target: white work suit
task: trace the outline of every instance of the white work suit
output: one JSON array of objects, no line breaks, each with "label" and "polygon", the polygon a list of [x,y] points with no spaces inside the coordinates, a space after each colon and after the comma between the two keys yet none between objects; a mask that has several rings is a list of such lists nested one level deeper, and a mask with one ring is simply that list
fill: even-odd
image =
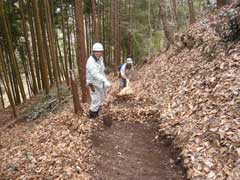
[{"label": "white work suit", "polygon": [[128,80],[127,75],[126,77],[126,72],[131,70],[126,68],[127,64],[128,63],[124,63],[121,67],[120,70],[119,74],[120,72],[120,88],[123,88],[127,86]]},{"label": "white work suit", "polygon": [[87,61],[86,68],[86,79],[87,85],[93,84],[95,91],[94,93],[90,88],[90,93],[91,101],[90,110],[93,112],[97,112],[99,109],[104,99],[105,88],[106,88],[104,84],[109,81],[106,78],[104,70],[105,70],[105,66],[103,62],[103,58],[101,56],[101,58],[97,60],[96,57],[90,56]]}]

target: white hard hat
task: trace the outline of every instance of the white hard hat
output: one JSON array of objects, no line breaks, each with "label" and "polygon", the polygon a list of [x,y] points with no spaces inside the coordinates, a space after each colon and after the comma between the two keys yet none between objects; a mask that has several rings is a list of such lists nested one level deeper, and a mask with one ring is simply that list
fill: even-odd
[{"label": "white hard hat", "polygon": [[133,64],[133,62],[132,58],[127,58],[127,60],[126,60],[128,64]]},{"label": "white hard hat", "polygon": [[103,51],[104,49],[103,50],[103,45],[102,44],[97,42],[97,44],[96,42],[93,46],[93,49],[91,50],[96,51]]}]

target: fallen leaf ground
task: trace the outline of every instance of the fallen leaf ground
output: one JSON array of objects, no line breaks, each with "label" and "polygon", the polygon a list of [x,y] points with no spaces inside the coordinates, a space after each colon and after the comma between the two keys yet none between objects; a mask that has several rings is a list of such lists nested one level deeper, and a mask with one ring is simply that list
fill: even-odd
[{"label": "fallen leaf ground", "polygon": [[[119,121],[113,116],[113,124],[110,128],[104,126],[101,120],[91,121],[88,120],[85,113],[79,116],[73,114],[72,104],[68,103],[62,110],[55,114],[51,113],[46,117],[29,122],[16,122],[8,126],[2,126],[0,146],[0,174],[1,180],[10,179],[57,179],[106,180],[114,179],[115,180],[132,180],[136,179],[140,180],[169,179],[184,179],[185,172],[181,165],[176,163],[179,154],[170,146],[166,146],[164,142],[156,138],[157,124],[148,123],[144,124],[135,122]],[[126,113],[123,107],[129,107],[134,104],[134,100],[129,101],[120,99],[118,103],[115,99],[113,103],[114,107],[122,108],[123,113]],[[2,117],[6,117],[2,111]],[[6,115],[10,112],[4,111]],[[119,114],[119,111],[114,112]]]}]

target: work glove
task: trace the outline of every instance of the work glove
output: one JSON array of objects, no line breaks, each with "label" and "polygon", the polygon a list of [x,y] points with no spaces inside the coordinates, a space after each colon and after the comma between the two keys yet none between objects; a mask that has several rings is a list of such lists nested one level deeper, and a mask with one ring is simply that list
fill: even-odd
[{"label": "work glove", "polygon": [[92,92],[95,92],[95,88],[93,84],[89,84],[89,86]]},{"label": "work glove", "polygon": [[107,88],[111,87],[111,84],[107,79],[104,83],[104,87]]}]

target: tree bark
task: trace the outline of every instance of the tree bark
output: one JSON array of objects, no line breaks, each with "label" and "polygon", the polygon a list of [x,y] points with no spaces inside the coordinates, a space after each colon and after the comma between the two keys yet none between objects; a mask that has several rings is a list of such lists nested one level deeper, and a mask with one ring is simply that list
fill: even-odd
[{"label": "tree bark", "polygon": [[196,21],[194,8],[194,4],[193,0],[188,0],[189,12],[189,16],[190,24],[192,24]]},{"label": "tree bark", "polygon": [[0,62],[1,66],[0,67],[2,68],[0,72],[0,73],[3,72],[3,76],[5,80],[5,83],[3,83],[5,88],[5,90],[7,94],[10,104],[12,108],[14,117],[17,117],[17,115],[14,102],[12,93],[10,89],[10,84],[9,79],[7,75],[7,72],[5,63],[3,59],[3,54],[1,48],[0,49]]},{"label": "tree bark", "polygon": [[160,4],[159,5],[159,13],[161,21],[162,21],[163,29],[165,36],[169,44],[167,46],[168,49],[169,45],[170,44],[173,44],[173,38],[169,28],[169,26],[166,15],[166,7],[165,0],[161,0]]},{"label": "tree bark", "polygon": [[86,85],[86,56],[85,37],[84,30],[83,5],[83,0],[75,0],[75,11],[76,27],[77,45],[77,52],[76,50],[77,56],[77,60],[78,60],[80,65],[79,70],[80,79],[82,94],[82,102],[86,103],[88,99],[88,89]]},{"label": "tree bark", "polygon": [[12,61],[13,69],[12,69],[16,79],[17,85],[19,86],[22,98],[24,102],[26,101],[26,97],[23,84],[22,81],[21,76],[17,62],[16,56],[14,52],[14,50],[12,44],[12,40],[9,28],[5,15],[3,7],[3,0],[1,0],[0,3],[0,15],[2,18],[3,28],[6,34],[8,47],[9,49],[9,54],[10,58]]},{"label": "tree bark", "polygon": [[31,39],[33,51],[33,57],[36,75],[37,80],[38,90],[41,90],[42,88],[41,84],[41,80],[40,67],[38,57],[37,45],[35,44],[37,44],[35,36],[35,32],[33,20],[33,9],[32,2],[29,0],[28,1],[28,13],[30,29],[31,35]]},{"label": "tree bark", "polygon": [[77,114],[83,112],[83,110],[81,106],[78,92],[78,88],[75,76],[74,71],[70,71],[70,76],[71,86],[71,90],[73,98],[74,110],[75,114]]},{"label": "tree bark", "polygon": [[[41,2],[39,6],[40,19],[42,34],[43,41],[44,47],[48,47],[44,49],[46,53],[46,59],[48,70],[48,75],[50,83],[50,89],[54,84],[53,69],[51,45],[51,40],[50,31],[48,27],[47,21],[49,21],[49,17],[47,17],[46,11],[46,7],[44,5],[44,0],[41,0]],[[42,69],[42,66],[41,67]]]},{"label": "tree bark", "polygon": [[93,29],[93,33],[94,37],[93,38],[94,42],[100,42],[100,37],[99,24],[99,20],[96,8],[96,0],[91,0],[92,9],[92,13]]},{"label": "tree bark", "polygon": [[121,63],[120,54],[120,37],[119,37],[120,35],[119,30],[120,32],[119,27],[120,29],[119,22],[120,22],[119,19],[119,0],[117,0],[112,2],[113,8],[112,12],[113,18],[112,20],[113,24],[112,22],[113,29],[112,27],[113,33],[114,50],[114,57],[115,63],[114,61],[115,72],[117,72],[117,65]]},{"label": "tree bark", "polygon": [[42,74],[42,84],[44,88],[46,94],[48,94],[50,90],[48,74],[48,66],[46,60],[46,52],[43,44],[42,32],[40,22],[39,12],[38,5],[38,0],[33,0],[33,2],[35,13],[35,23],[37,36],[39,47],[39,49],[40,61],[42,65],[42,70],[41,68]]},{"label": "tree bark", "polygon": [[60,102],[60,98],[59,81],[59,70],[57,62],[57,56],[56,58],[57,53],[56,46],[55,38],[55,34],[53,26],[53,20],[51,14],[49,2],[48,0],[44,0],[44,4],[45,8],[44,7],[46,14],[46,21],[47,27],[49,34],[49,44],[52,61],[52,65],[53,69],[54,78],[56,85],[58,97],[58,98]]},{"label": "tree bark", "polygon": [[64,56],[63,54],[64,60],[65,70],[64,72],[66,80],[67,86],[69,86],[69,82],[68,67],[68,62],[67,57],[68,59],[67,55],[66,40],[65,25],[65,16],[64,7],[63,0],[61,0],[61,19],[62,17],[61,21],[62,19],[61,25],[62,25],[63,41],[63,48]]},{"label": "tree bark", "polygon": [[37,85],[35,73],[34,68],[31,52],[30,47],[30,43],[28,37],[26,21],[24,13],[24,9],[23,0],[20,0],[19,2],[20,8],[20,12],[22,20],[22,27],[24,32],[25,44],[27,51],[28,60],[30,68],[32,78],[33,90],[33,94],[36,95],[38,91],[37,90]]},{"label": "tree bark", "polygon": [[177,6],[178,8],[177,3],[177,2],[178,1],[174,0],[169,1],[171,2],[171,6],[173,19],[176,30],[176,31],[180,31],[179,30],[180,25],[179,27],[178,17],[178,13]]},{"label": "tree bark", "polygon": [[71,48],[71,44],[70,31],[71,33],[70,29],[69,22],[68,23],[69,19],[67,19],[67,34],[68,42],[67,40],[68,48],[68,55],[69,69],[72,70],[73,68],[72,57],[72,55],[71,50],[72,52]]},{"label": "tree bark", "polygon": [[[0,92],[1,100],[2,108],[5,108],[4,100],[3,95],[2,86],[0,84]],[[1,79],[3,82],[2,78],[2,76]],[[1,76],[1,73],[0,75]]]}]

